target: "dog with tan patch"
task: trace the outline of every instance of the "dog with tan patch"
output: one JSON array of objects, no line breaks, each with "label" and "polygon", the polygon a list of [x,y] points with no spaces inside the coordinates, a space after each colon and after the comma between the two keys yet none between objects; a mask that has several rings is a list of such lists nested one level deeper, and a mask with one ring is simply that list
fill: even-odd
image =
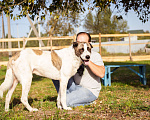
[{"label": "dog with tan patch", "polygon": [[71,108],[66,106],[66,93],[67,85],[69,78],[73,76],[77,71],[77,70],[81,64],[86,62],[89,61],[90,57],[91,49],[92,47],[90,43],[76,42],[74,42],[73,45],[68,48],[66,48],[59,50],[52,51],[52,52],[48,51],[44,51],[28,49],[22,50],[22,51],[11,58],[8,63],[7,68],[5,79],[3,83],[1,84],[0,89],[0,96],[2,99],[4,91],[8,90],[8,92],[6,96],[5,107],[5,111],[9,111],[9,103],[12,95],[18,83],[18,82],[22,84],[22,92],[21,101],[29,111],[38,111],[38,109],[34,108],[31,107],[28,102],[28,95],[31,85],[32,79],[32,75],[33,73],[37,75],[43,76],[48,78],[56,80],[60,80],[60,88],[57,99],[57,107],[61,109],[71,110]]}]

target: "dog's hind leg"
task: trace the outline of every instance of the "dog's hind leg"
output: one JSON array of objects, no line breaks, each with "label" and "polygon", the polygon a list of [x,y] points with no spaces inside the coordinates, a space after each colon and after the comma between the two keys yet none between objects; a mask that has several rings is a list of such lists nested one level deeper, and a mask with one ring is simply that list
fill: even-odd
[{"label": "dog's hind leg", "polygon": [[9,90],[6,96],[5,107],[5,111],[9,111],[9,105],[11,97],[18,83],[18,81],[15,77],[12,85],[12,86]]},{"label": "dog's hind leg", "polygon": [[4,92],[9,89],[10,89],[13,83],[14,77],[13,72],[11,68],[7,69],[7,70],[4,82],[0,85],[0,98],[4,97],[3,96],[3,92]]},{"label": "dog's hind leg", "polygon": [[34,111],[38,111],[38,109],[34,108],[31,107],[28,102],[28,94],[31,86],[32,78],[32,73],[31,75],[27,74],[28,75],[24,75],[24,78],[20,81],[22,81],[22,94],[21,101],[30,112]]}]

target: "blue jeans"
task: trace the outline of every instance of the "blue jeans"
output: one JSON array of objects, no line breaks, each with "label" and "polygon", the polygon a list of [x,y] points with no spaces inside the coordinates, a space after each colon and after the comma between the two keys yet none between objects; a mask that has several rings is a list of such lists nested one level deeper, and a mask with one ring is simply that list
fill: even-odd
[{"label": "blue jeans", "polygon": [[[76,85],[74,81],[73,77],[69,79],[67,87],[66,96],[66,102],[68,107],[74,107],[82,105],[82,106],[87,105],[88,105],[93,101],[97,99],[97,97],[89,90],[79,85]],[[59,91],[59,80],[52,80],[57,91],[58,94]]]}]

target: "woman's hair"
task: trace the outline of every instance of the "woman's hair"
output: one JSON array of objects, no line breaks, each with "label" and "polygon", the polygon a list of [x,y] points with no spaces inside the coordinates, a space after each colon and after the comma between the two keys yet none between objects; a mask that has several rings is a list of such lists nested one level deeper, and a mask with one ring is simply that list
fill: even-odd
[{"label": "woman's hair", "polygon": [[76,41],[77,41],[77,37],[80,35],[82,35],[86,34],[89,38],[88,42],[91,42],[91,37],[89,33],[83,32],[79,32],[76,37]]}]

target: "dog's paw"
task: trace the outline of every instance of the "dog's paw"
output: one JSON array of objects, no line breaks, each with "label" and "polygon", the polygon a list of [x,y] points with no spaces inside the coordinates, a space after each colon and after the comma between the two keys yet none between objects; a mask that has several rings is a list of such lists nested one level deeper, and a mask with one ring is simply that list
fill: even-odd
[{"label": "dog's paw", "polygon": [[31,112],[38,111],[38,109],[36,108],[31,108],[33,109],[29,111]]},{"label": "dog's paw", "polygon": [[5,109],[5,112],[9,112],[9,109]]},{"label": "dog's paw", "polygon": [[72,110],[72,108],[70,107],[66,107],[62,109],[68,110]]},{"label": "dog's paw", "polygon": [[60,109],[62,109],[62,106],[58,106],[57,104],[57,108]]}]

